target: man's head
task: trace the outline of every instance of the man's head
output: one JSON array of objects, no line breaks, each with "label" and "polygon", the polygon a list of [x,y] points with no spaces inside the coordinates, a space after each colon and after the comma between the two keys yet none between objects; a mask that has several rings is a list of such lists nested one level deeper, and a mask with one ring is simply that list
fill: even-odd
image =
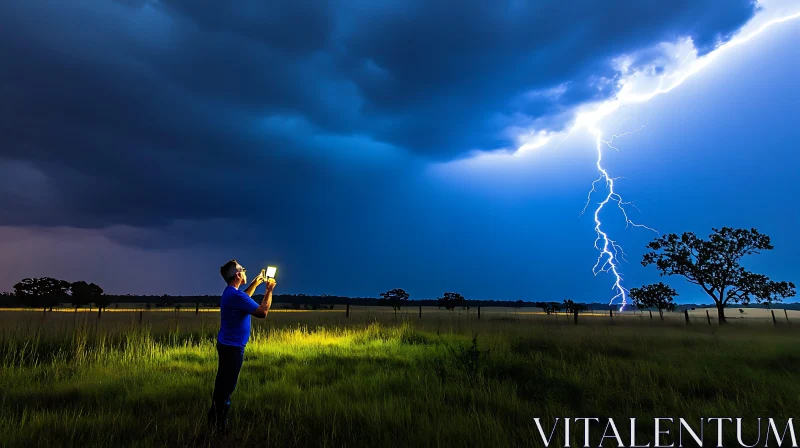
[{"label": "man's head", "polygon": [[238,288],[240,285],[246,283],[247,280],[246,275],[246,270],[234,259],[224,264],[220,269],[220,273],[227,284]]}]

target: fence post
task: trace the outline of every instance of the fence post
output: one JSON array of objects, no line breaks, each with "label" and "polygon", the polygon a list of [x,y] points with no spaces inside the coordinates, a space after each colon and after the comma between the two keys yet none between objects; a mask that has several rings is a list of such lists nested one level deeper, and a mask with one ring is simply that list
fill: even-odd
[{"label": "fence post", "polygon": [[139,317],[139,324],[141,327],[143,316],[143,311],[140,310]]},{"label": "fence post", "polygon": [[711,321],[709,312],[707,309],[706,312],[707,316],[708,324],[711,325]]},{"label": "fence post", "polygon": [[[480,321],[481,315],[481,308],[479,304],[478,309],[478,318]],[[787,319],[788,321],[788,318]]]},{"label": "fence post", "polygon": [[787,311],[784,307],[784,311],[786,319],[788,324],[791,324],[789,320]]},{"label": "fence post", "polygon": [[688,309],[684,309],[685,319],[686,323],[689,324],[689,318]]},{"label": "fence post", "polygon": [[419,317],[421,320],[422,316],[422,307],[423,306],[419,305]]},{"label": "fence post", "polygon": [[576,309],[573,310],[574,318],[574,324],[576,324],[577,326],[578,320],[578,310]]},{"label": "fence post", "polygon": [[774,325],[777,325],[777,322],[775,317],[774,310],[771,310],[772,318]]},{"label": "fence post", "polygon": [[613,318],[613,309],[611,309],[610,308],[609,313],[610,318]]},{"label": "fence post", "polygon": [[196,302],[196,308],[195,313],[196,315],[199,314],[199,302],[200,301]]},{"label": "fence post", "polygon": [[650,319],[652,320],[653,319],[652,312],[653,311],[649,310]]},{"label": "fence post", "polygon": [[346,318],[349,318],[350,316],[350,306],[349,302],[346,306]]}]

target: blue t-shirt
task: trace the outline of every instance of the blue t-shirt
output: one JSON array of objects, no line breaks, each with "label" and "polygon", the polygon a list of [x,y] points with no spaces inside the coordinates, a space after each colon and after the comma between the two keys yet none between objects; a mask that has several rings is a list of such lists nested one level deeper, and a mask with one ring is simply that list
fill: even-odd
[{"label": "blue t-shirt", "polygon": [[251,327],[250,319],[251,313],[258,309],[259,304],[246,294],[238,289],[231,286],[227,286],[222,293],[220,305],[221,324],[217,339],[220,344],[241,347],[245,347],[249,338]]}]

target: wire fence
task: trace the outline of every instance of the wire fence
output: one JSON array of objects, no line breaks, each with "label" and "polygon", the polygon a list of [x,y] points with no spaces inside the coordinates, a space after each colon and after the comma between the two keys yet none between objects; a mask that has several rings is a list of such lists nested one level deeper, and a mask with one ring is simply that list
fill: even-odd
[{"label": "wire fence", "polygon": [[[690,325],[719,325],[720,320],[717,308],[695,308],[672,312],[653,310],[641,310],[620,312],[615,310],[591,310],[546,312],[540,308],[487,307],[483,306],[459,307],[449,310],[442,307],[409,305],[396,310],[385,306],[356,306],[345,304],[321,305],[315,309],[297,309],[296,305],[275,303],[269,313],[285,316],[284,319],[291,320],[293,316],[307,315],[328,316],[335,319],[372,320],[393,320],[428,319],[504,321],[515,321],[529,323],[570,323],[578,325],[589,324]],[[55,306],[51,308],[0,308],[2,314],[24,313],[28,314],[37,313],[43,316],[53,313],[61,314],[68,313],[95,313],[100,320],[104,314],[126,313],[135,317],[141,322],[148,321],[148,316],[169,315],[184,317],[190,315],[216,315],[220,307],[188,303],[156,307],[145,304],[113,304],[101,310],[96,307],[87,306],[81,307]],[[756,324],[767,324],[800,327],[800,310],[753,308],[725,308],[725,323],[737,325]]]}]

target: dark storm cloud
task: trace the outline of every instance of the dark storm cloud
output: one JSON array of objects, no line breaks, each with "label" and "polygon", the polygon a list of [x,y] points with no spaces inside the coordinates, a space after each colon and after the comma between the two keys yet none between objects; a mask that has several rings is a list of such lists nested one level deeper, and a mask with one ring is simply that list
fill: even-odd
[{"label": "dark storm cloud", "polygon": [[[457,157],[473,149],[494,149],[510,144],[502,131],[519,120],[540,118],[581,102],[612,94],[589,83],[598,76],[613,76],[609,58],[689,34],[700,48],[709,48],[753,15],[752,1],[691,0],[660,2],[621,0],[613,3],[592,1],[488,2],[369,2],[298,1],[276,2],[227,2],[189,0],[84,2],[3,2],[0,6],[0,131],[0,162],[26,168],[8,173],[0,183],[0,196],[19,205],[3,215],[1,224],[89,227],[120,225],[166,228],[177,220],[223,219],[262,223],[269,214],[269,227],[286,232],[334,213],[369,213],[363,202],[376,201],[387,191],[397,191],[398,174],[386,176],[406,154],[441,159]],[[230,199],[268,191],[272,209],[248,205],[226,206]],[[526,94],[564,84],[568,87],[557,97]],[[139,236],[121,240],[143,245]],[[26,185],[28,197],[19,194],[19,185]],[[346,198],[335,207],[330,198]]]},{"label": "dark storm cloud", "polygon": [[163,0],[162,4],[168,12],[176,16],[189,18],[208,31],[228,33],[258,41],[274,49],[285,51],[287,57],[313,53],[328,45],[335,26],[335,12],[333,3],[325,0],[298,0],[282,2],[259,2],[255,1],[235,2],[221,2],[214,0]]},{"label": "dark storm cloud", "polygon": [[[492,115],[508,110],[509,100],[533,88],[547,88],[569,80],[583,81],[591,75],[614,76],[606,62],[608,58],[665,40],[671,41],[680,36],[691,35],[700,49],[710,47],[718,37],[736,29],[753,13],[752,1],[696,1],[646,2],[631,0],[604,2],[588,0],[564,2],[461,2],[457,8],[448,2],[427,2],[399,3],[393,7],[375,6],[364,15],[369,18],[345,33],[344,41],[351,63],[346,72],[360,87],[365,99],[364,115],[373,119],[392,117],[392,126],[375,128],[377,135],[404,146],[427,152],[453,154],[470,147],[489,148],[506,143],[497,139]],[[603,96],[602,92],[584,91],[569,98],[573,103]]]}]

